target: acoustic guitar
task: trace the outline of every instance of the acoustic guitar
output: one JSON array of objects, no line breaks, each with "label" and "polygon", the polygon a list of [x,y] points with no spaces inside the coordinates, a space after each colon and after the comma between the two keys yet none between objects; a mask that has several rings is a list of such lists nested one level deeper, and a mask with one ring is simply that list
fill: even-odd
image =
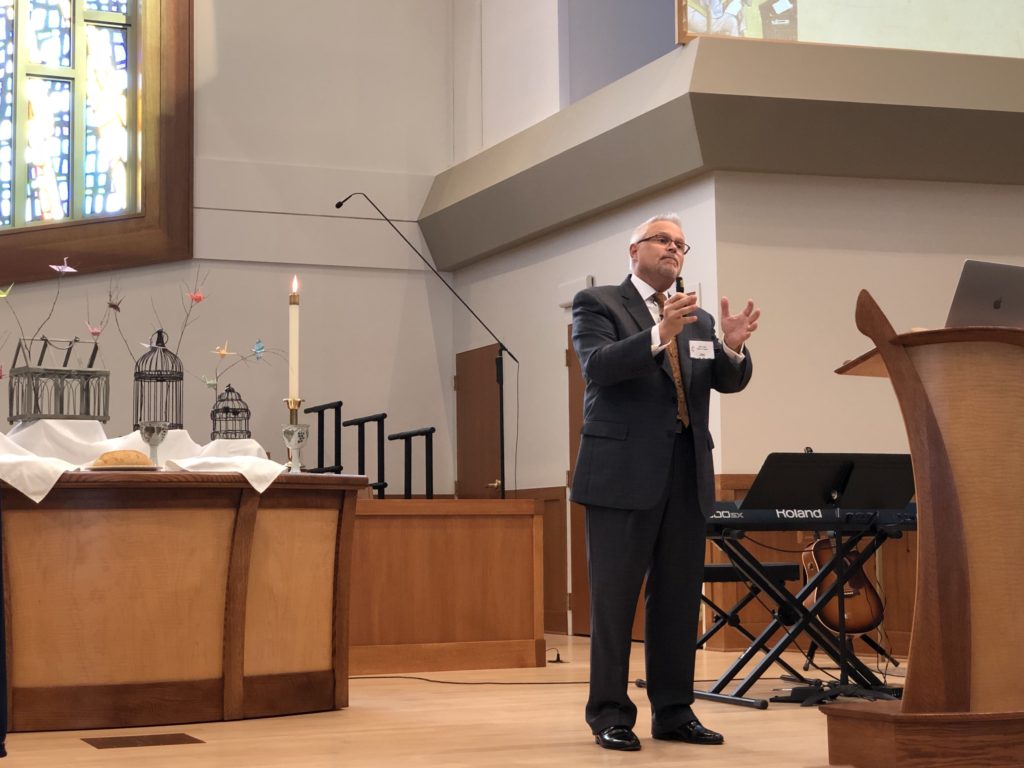
[{"label": "acoustic guitar", "polygon": [[[884,609],[880,596],[859,565],[855,568],[851,567],[856,554],[855,550],[844,558],[843,569],[847,577],[843,593],[845,621],[845,632],[850,635],[864,634],[876,628],[883,619]],[[808,580],[812,579],[835,554],[835,545],[831,539],[818,539],[807,546],[800,557]],[[825,626],[834,632],[839,632],[839,604],[837,594],[822,607],[818,617]],[[803,602],[808,608],[818,600],[818,596],[829,590],[836,583],[837,575],[833,571]]]}]

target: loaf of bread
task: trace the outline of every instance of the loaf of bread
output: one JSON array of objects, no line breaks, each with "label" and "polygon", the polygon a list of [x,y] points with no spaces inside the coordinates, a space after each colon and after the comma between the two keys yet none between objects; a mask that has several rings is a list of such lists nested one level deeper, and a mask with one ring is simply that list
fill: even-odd
[{"label": "loaf of bread", "polygon": [[123,466],[150,466],[152,463],[147,455],[137,450],[126,449],[120,450],[109,451],[102,454],[93,462],[93,466],[98,467]]}]

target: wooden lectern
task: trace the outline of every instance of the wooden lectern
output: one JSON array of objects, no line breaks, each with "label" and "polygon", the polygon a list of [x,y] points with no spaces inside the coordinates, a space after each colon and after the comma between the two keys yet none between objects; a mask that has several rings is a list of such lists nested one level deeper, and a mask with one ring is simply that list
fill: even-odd
[{"label": "wooden lectern", "polygon": [[897,765],[904,768],[1024,766],[1024,613],[1016,608],[1016,598],[1024,579],[1024,330],[995,327],[958,328],[897,334],[869,293],[861,291],[856,307],[856,327],[874,342],[875,350],[837,369],[840,374],[889,376],[908,432],[917,492],[919,550],[915,607],[909,651],[909,667],[902,701],[830,704],[821,708],[828,721],[830,764],[861,767]]}]

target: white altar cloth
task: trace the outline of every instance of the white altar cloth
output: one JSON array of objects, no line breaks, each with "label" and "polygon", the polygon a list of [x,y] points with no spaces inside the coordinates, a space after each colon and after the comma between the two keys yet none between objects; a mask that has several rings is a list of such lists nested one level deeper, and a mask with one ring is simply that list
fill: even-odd
[{"label": "white altar cloth", "polygon": [[[65,471],[86,470],[101,454],[111,450],[134,449],[149,455],[149,449],[137,431],[121,437],[108,438],[98,421],[39,420],[31,422],[19,422],[5,435],[0,434],[0,478],[37,503],[42,500]],[[215,440],[202,446],[193,441],[186,430],[170,430],[157,452],[162,467],[190,471],[238,472],[242,474],[257,492],[262,493],[287,466],[268,459],[263,448],[255,440]]]}]

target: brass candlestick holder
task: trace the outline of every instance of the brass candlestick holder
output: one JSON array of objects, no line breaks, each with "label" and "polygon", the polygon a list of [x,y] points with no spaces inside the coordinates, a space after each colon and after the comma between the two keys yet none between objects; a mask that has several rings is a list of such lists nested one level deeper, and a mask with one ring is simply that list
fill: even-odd
[{"label": "brass candlestick holder", "polygon": [[288,464],[290,473],[297,473],[301,471],[301,463],[300,456],[302,447],[308,438],[310,426],[309,424],[299,424],[298,419],[299,410],[303,400],[299,398],[287,398],[284,400],[289,412],[289,423],[282,428],[282,435],[287,448]]}]

